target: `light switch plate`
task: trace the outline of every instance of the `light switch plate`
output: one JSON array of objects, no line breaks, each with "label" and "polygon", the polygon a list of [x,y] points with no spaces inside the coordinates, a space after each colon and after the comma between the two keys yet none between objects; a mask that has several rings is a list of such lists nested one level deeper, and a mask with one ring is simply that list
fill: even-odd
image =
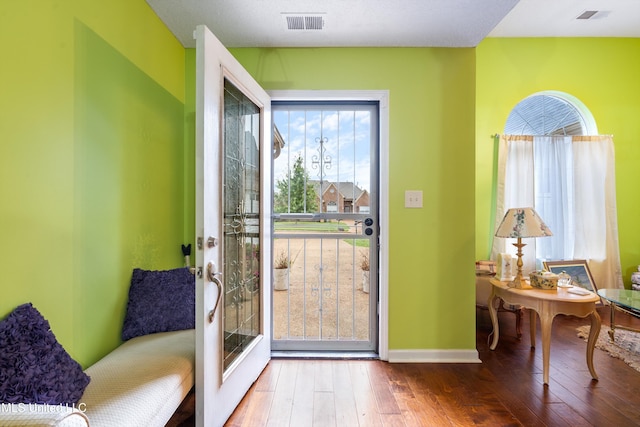
[{"label": "light switch plate", "polygon": [[405,193],[405,208],[423,208],[423,194],[422,190],[406,190]]}]

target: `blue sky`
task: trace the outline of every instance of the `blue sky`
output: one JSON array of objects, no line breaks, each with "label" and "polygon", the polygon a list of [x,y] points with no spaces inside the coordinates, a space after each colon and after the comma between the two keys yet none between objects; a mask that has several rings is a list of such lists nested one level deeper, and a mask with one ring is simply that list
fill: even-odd
[{"label": "blue sky", "polygon": [[298,108],[287,110],[274,109],[273,114],[274,122],[285,141],[285,146],[280,155],[274,162],[274,176],[276,181],[285,178],[288,170],[298,156],[302,156],[310,179],[319,180],[320,161],[319,142],[321,138],[324,140],[323,179],[329,181],[355,182],[361,189],[371,190],[370,184],[371,106],[363,106],[356,110],[350,107],[340,110],[322,110],[312,107],[305,109]]}]

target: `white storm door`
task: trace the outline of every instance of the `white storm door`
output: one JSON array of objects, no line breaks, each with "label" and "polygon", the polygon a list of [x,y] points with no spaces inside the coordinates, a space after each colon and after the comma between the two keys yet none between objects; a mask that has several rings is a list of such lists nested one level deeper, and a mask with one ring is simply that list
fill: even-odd
[{"label": "white storm door", "polygon": [[270,255],[271,169],[271,115],[270,98],[205,26],[197,26],[196,33],[196,267],[196,422],[197,426],[222,426],[270,360],[270,324],[271,312]]}]

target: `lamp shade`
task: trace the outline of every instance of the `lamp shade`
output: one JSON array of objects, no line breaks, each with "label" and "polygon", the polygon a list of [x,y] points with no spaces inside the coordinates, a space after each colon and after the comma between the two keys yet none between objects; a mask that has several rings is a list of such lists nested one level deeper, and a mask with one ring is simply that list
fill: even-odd
[{"label": "lamp shade", "polygon": [[496,237],[511,238],[524,238],[535,237],[552,236],[553,234],[533,208],[528,207],[526,208],[512,208],[507,211],[495,234]]}]

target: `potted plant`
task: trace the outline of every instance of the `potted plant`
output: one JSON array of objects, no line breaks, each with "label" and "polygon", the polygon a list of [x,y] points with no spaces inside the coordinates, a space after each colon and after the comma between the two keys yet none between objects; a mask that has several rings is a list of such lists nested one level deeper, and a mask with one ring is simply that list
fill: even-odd
[{"label": "potted plant", "polygon": [[289,286],[288,281],[288,277],[289,267],[292,266],[293,262],[288,256],[284,250],[281,250],[276,256],[274,260],[274,290],[287,290]]},{"label": "potted plant", "polygon": [[360,268],[362,271],[362,289],[364,293],[369,293],[370,281],[370,268],[369,257],[366,252],[361,252],[361,256],[359,264]]}]

